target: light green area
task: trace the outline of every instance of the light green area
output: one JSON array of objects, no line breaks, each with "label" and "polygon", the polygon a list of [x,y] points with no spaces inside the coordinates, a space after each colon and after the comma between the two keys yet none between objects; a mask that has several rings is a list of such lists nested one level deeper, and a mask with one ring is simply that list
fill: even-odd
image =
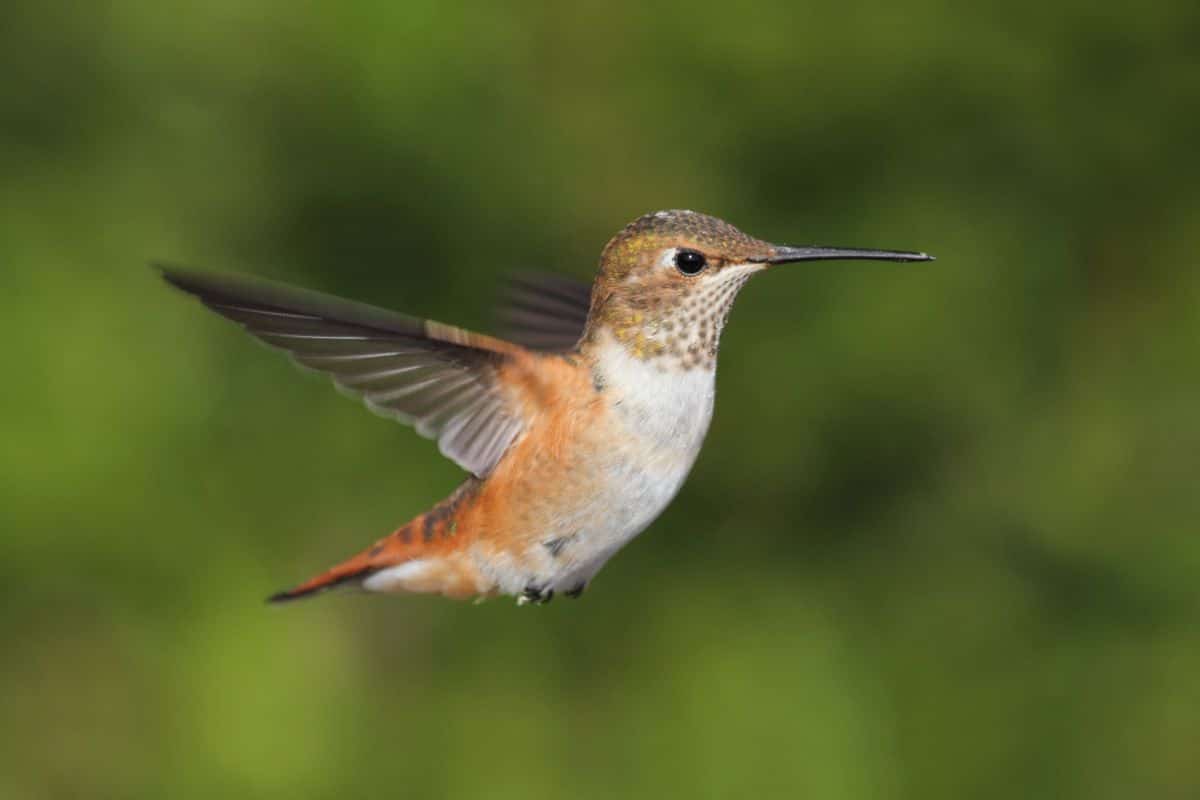
[{"label": "light green area", "polygon": [[[805,797],[818,798],[1186,798],[1200,795],[1200,11],[1183,0],[1108,11],[1094,3],[520,3],[507,6],[392,2],[51,3],[16,0],[0,11],[0,325],[5,343],[0,418],[0,798],[412,797],[417,798]],[[450,492],[460,474],[427,441],[362,409],[161,284],[145,266],[152,258],[266,275],[471,327],[488,328],[491,300],[505,272],[533,267],[589,276],[604,240],[637,214],[667,206],[704,209],[773,241],[929,250],[935,264],[832,263],[795,266],[753,281],[737,304],[723,345],[714,428],[692,478],[666,515],[610,565],[582,599],[538,607],[344,595],[280,608],[261,600],[348,555]]]}]

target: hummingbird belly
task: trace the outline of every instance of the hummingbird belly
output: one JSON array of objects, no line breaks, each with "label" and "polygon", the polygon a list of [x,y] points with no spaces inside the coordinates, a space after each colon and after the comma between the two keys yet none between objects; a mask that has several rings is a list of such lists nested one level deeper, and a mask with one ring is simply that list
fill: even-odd
[{"label": "hummingbird belly", "polygon": [[519,443],[513,462],[526,465],[510,488],[512,499],[522,499],[512,508],[514,529],[519,531],[520,546],[499,547],[487,538],[477,540],[472,554],[475,567],[503,594],[518,594],[529,588],[567,592],[583,588],[615,552],[648,527],[676,495],[694,464],[711,419],[714,395],[714,373],[710,368],[665,371],[628,353],[616,342],[603,349],[593,369],[597,411],[590,415],[575,415],[578,423],[560,437],[539,437]]}]

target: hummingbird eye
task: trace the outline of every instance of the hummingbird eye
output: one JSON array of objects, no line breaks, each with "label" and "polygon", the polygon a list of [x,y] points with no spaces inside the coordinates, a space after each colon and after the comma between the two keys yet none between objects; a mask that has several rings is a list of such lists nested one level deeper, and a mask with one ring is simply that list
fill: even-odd
[{"label": "hummingbird eye", "polygon": [[707,266],[707,262],[704,255],[694,250],[686,249],[681,249],[675,254],[674,261],[676,268],[682,273],[689,276],[697,274]]}]

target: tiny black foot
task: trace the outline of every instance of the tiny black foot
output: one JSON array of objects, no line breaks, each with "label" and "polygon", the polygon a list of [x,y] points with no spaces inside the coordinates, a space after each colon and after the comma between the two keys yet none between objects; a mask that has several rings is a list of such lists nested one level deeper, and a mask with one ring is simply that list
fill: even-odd
[{"label": "tiny black foot", "polygon": [[518,605],[523,605],[531,603],[539,605],[548,603],[554,598],[554,589],[547,587],[543,588],[530,585],[525,588],[517,599]]},{"label": "tiny black foot", "polygon": [[580,583],[580,584],[565,592],[564,594],[568,597],[575,599],[580,598],[586,587],[586,583]]}]

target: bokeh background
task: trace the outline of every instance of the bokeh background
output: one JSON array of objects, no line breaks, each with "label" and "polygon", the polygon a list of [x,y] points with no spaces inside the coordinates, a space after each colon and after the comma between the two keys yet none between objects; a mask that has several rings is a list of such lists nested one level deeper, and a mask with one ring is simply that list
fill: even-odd
[{"label": "bokeh background", "polygon": [[[0,797],[453,797],[1188,798],[1200,796],[1200,157],[1200,9],[1190,0],[1108,9],[1086,2],[541,3],[346,2],[79,3],[9,0],[0,13],[0,326],[5,341],[0,412]],[[262,598],[339,560],[446,495],[461,475],[428,441],[364,410],[162,284],[145,266],[152,258],[265,275],[476,328],[491,327],[493,299],[505,273],[533,267],[589,277],[604,240],[635,215],[669,206],[706,210],[773,241],[925,249],[935,264],[828,263],[781,270],[745,289],[725,335],[710,442],[675,505],[606,568],[583,599],[537,608],[348,594],[268,608]]]}]

